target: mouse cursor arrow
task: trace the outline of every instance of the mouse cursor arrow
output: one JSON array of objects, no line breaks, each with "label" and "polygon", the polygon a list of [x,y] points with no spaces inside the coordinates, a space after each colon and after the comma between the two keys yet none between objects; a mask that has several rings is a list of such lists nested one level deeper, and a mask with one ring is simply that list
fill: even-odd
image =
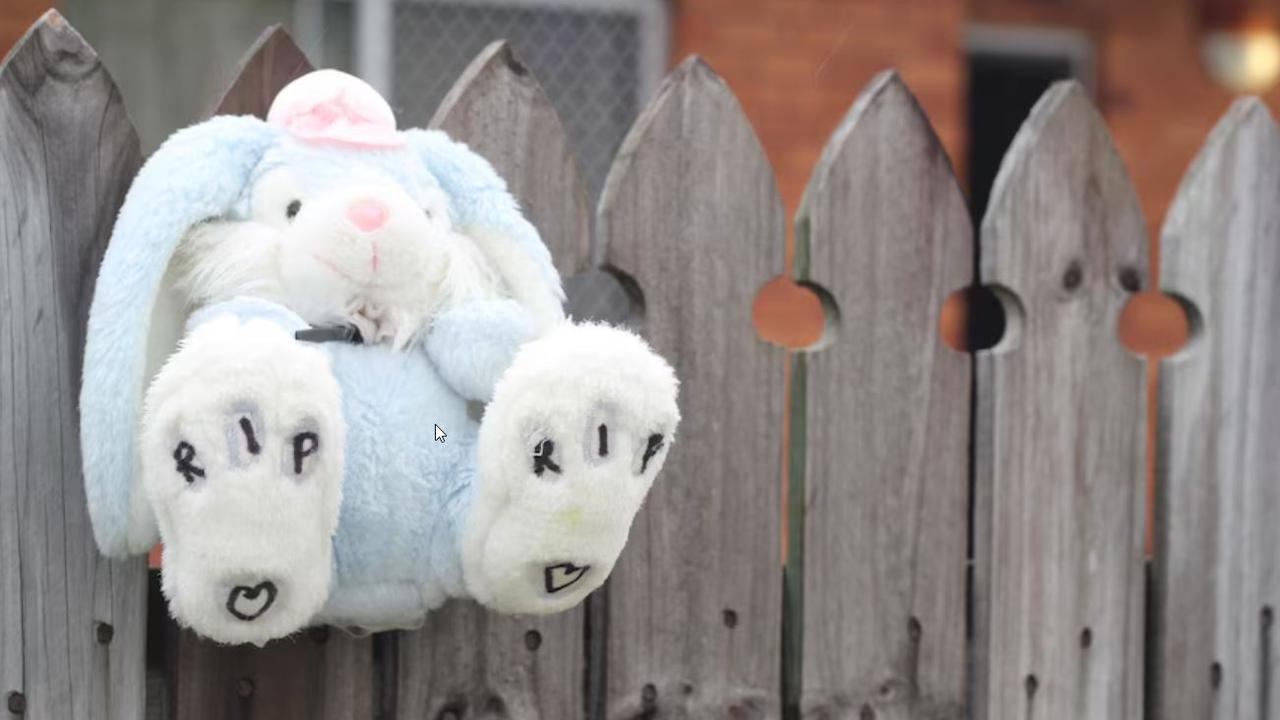
[{"label": "mouse cursor arrow", "polygon": [[434,437],[435,441],[443,443],[447,436],[444,430],[436,423],[434,426]]}]

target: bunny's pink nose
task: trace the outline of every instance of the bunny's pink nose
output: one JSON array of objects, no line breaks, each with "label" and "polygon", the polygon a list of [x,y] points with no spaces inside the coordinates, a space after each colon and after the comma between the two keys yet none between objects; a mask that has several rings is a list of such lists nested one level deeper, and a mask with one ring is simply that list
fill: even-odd
[{"label": "bunny's pink nose", "polygon": [[361,198],[351,202],[346,209],[346,217],[358,228],[364,232],[371,232],[381,227],[386,223],[389,213],[387,206],[377,200],[370,198]]}]

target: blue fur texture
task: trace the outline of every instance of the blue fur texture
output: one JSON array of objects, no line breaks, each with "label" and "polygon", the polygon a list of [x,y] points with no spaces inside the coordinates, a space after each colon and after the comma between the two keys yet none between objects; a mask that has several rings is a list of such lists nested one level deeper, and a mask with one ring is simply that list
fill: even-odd
[{"label": "blue fur texture", "polygon": [[[135,513],[136,436],[146,385],[181,329],[181,309],[164,306],[163,279],[170,259],[187,229],[206,219],[247,217],[253,179],[275,167],[288,166],[311,190],[363,180],[396,182],[412,196],[437,186],[448,196],[454,226],[463,232],[485,231],[518,249],[537,278],[524,280],[543,289],[557,308],[564,295],[549,253],[489,163],[438,131],[408,130],[405,148],[373,151],[304,144],[251,117],[218,117],[173,135],[143,167],[129,192],[101,266],[89,320],[81,398],[81,433],[88,504],[96,540],[104,554],[118,556],[145,551],[154,539],[154,527]],[[535,336],[536,322],[517,301],[494,299],[453,307],[437,318],[421,345],[402,352],[386,346],[324,344],[342,391],[347,435],[346,470],[335,550],[334,586],[321,620],[379,626],[412,624],[446,597],[463,593],[455,535],[474,475],[477,422],[467,414],[467,400],[485,401],[521,343]],[[188,329],[222,313],[266,318],[292,331],[307,325],[290,310],[262,300],[242,298],[199,310],[185,322]],[[165,313],[178,316],[172,338],[166,339],[159,320]],[[447,443],[433,441],[436,423],[448,432]]]},{"label": "blue fur texture", "polygon": [[536,331],[535,323],[526,310],[513,300],[503,299],[474,302],[446,310],[435,319],[424,344],[428,355],[452,388],[466,399],[487,402],[500,376],[511,364],[518,346],[534,338]]}]

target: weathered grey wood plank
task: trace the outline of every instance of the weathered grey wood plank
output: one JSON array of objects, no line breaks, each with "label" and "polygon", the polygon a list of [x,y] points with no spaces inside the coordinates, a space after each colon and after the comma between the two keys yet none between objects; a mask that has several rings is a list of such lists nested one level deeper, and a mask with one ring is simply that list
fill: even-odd
[{"label": "weathered grey wood plank", "polygon": [[279,25],[272,25],[263,31],[246,52],[238,67],[238,72],[208,115],[243,114],[264,119],[277,93],[291,81],[311,71],[314,67],[298,47],[288,32]]},{"label": "weathered grey wood plank", "polygon": [[257,718],[315,720],[346,720],[375,717],[375,698],[369,638],[355,638],[332,628],[316,628],[260,649],[249,646],[226,647],[202,640],[183,630],[176,661],[175,716],[182,719]]},{"label": "weathered grey wood plank", "polygon": [[1011,337],[978,358],[975,501],[977,673],[975,718],[1078,718],[1124,720],[1140,717],[1142,706],[1143,573],[1145,397],[1143,364],[1120,345],[1116,333],[1118,314],[1131,293],[1147,284],[1147,240],[1137,199],[1102,121],[1078,83],[1055,84],[1034,108],[1005,157],[981,231],[981,282],[1001,288],[1011,297]]},{"label": "weathered grey wood plank", "polygon": [[550,249],[559,271],[567,277],[585,269],[589,241],[588,208],[585,192],[559,116],[533,74],[520,63],[504,40],[489,44],[464,71],[432,117],[431,126],[445,131],[493,163]]},{"label": "weathered grey wood plank", "polygon": [[[451,710],[459,719],[476,717],[569,720],[583,715],[583,610],[579,608],[550,617],[512,617],[490,613],[473,602],[452,602],[430,614],[423,629],[399,636],[396,655],[396,715],[401,718],[442,717]],[[553,254],[557,267],[566,275],[586,266],[588,233],[585,197],[560,120],[534,77],[512,55],[505,42],[489,45],[467,68],[443,102],[432,123],[488,159],[506,181]]]},{"label": "weathered grey wood plank", "polygon": [[[169,632],[177,647],[168,652],[177,660],[166,669],[177,716],[192,720],[237,717],[267,717],[280,720],[321,718],[328,720],[373,717],[376,705],[372,641],[369,637],[357,638],[326,628],[313,628],[303,635],[271,643],[261,648],[220,646],[188,632]],[[239,72],[211,114],[246,114],[264,117],[277,92],[287,83],[313,69],[287,32],[277,25],[265,30],[246,53]]]},{"label": "weathered grey wood plank", "polygon": [[81,469],[77,409],[85,325],[94,277],[125,190],[141,161],[137,138],[115,85],[93,50],[58,13],[50,10],[25,35],[0,69],[0,339],[0,540],[0,708],[23,709],[30,718],[140,718],[143,711],[146,595],[145,560],[109,561],[99,555],[90,529]]},{"label": "weathered grey wood plank", "polygon": [[280,24],[274,24],[264,30],[246,53],[231,84],[218,101],[209,115],[225,114],[232,115],[248,114],[263,117],[278,91],[293,80],[314,69],[310,61],[298,47],[288,32]]},{"label": "weathered grey wood plank", "polygon": [[472,601],[453,601],[429,614],[423,630],[400,633],[395,673],[396,718],[448,718],[462,720],[471,718],[568,720],[583,717],[583,613],[581,608],[548,617],[512,617],[489,612]]},{"label": "weathered grey wood plank", "polygon": [[806,455],[803,714],[812,717],[864,717],[938,720],[964,717],[966,548],[968,525],[969,356],[947,348],[939,335],[939,314],[948,294],[970,284],[973,268],[972,230],[968,212],[948,159],[921,108],[895,72],[883,73],[863,92],[830,141],[811,179],[797,222],[797,280],[817,283],[838,301],[840,324],[832,345],[807,357],[806,444],[792,449]]},{"label": "weathered grey wood plank", "polygon": [[780,552],[780,496],[783,354],[757,338],[750,313],[757,288],[783,271],[784,216],[772,172],[757,138],[730,90],[706,64],[691,57],[666,79],[627,137],[610,172],[601,200],[597,254],[603,262],[632,276],[647,300],[641,328],[655,350],[672,362],[681,381],[682,432],[636,523],[608,587],[607,717],[686,718],[775,717],[779,715],[781,593]]},{"label": "weathered grey wood plank", "polygon": [[1280,418],[1280,295],[1275,279],[1280,272],[1280,130],[1260,100],[1239,100],[1216,127],[1185,178],[1163,229],[1162,285],[1194,310],[1193,341],[1177,356],[1165,361],[1161,372],[1158,459],[1157,539],[1154,612],[1157,626],[1152,706],[1160,719],[1276,718],[1280,680],[1274,613],[1280,601],[1280,523],[1280,485],[1276,478],[1280,447],[1273,437]]}]

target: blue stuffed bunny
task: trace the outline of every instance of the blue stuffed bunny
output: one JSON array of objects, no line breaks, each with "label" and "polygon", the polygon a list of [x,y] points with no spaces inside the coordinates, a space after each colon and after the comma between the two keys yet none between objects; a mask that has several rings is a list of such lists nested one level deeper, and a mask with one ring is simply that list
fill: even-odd
[{"label": "blue stuffed bunny", "polygon": [[108,556],[141,553],[163,540],[162,588],[177,621],[218,642],[261,644],[318,622],[373,630],[414,626],[449,597],[470,597],[503,613],[549,613],[572,607],[606,579],[622,549],[632,521],[666,457],[679,419],[674,372],[640,338],[620,329],[571,322],[563,316],[560,280],[540,239],[488,162],[436,130],[397,130],[391,108],[372,88],[352,76],[328,69],[301,77],[279,93],[266,120],[221,116],[176,133],[143,166],[125,200],[99,273],[89,321],[81,399],[85,483],[96,541]]}]

